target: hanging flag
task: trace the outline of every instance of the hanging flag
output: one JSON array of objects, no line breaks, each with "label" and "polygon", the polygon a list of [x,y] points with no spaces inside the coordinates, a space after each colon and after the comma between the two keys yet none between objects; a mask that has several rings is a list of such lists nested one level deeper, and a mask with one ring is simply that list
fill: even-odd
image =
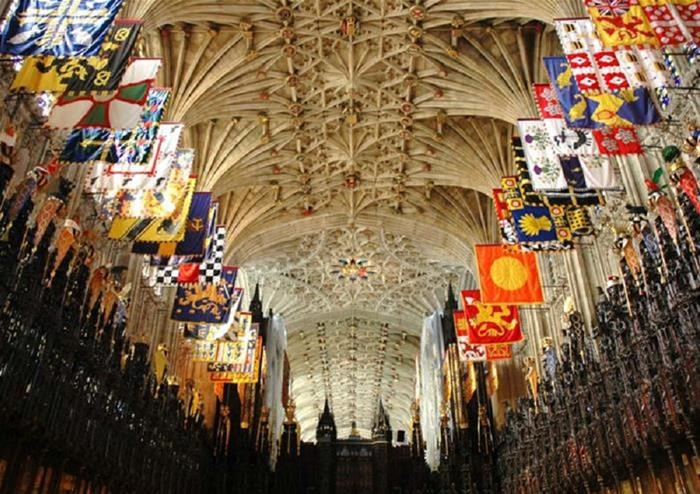
[{"label": "hanging flag", "polygon": [[514,158],[515,172],[513,176],[502,177],[501,186],[505,191],[509,209],[520,209],[524,205],[543,205],[543,194],[535,190],[532,181],[528,163],[525,158],[525,153],[521,137],[513,137],[511,143]]},{"label": "hanging flag", "polygon": [[560,156],[560,163],[568,186],[577,192],[584,192],[589,188],[585,180],[585,176],[582,169],[579,156]]},{"label": "hanging flag", "polygon": [[643,150],[635,129],[631,128],[605,128],[603,129],[597,129],[593,130],[593,135],[601,155],[631,155],[642,154]]},{"label": "hanging flag", "polygon": [[193,343],[192,358],[192,362],[213,362],[216,360],[218,349],[218,342],[216,341],[197,340]]},{"label": "hanging flag", "polygon": [[572,19],[555,19],[555,26],[564,51],[579,89],[583,93],[612,92],[629,88],[630,84],[621,68],[615,52],[610,50],[605,50],[602,43],[598,37],[593,23],[587,18],[574,18]]},{"label": "hanging flag", "polygon": [[[166,266],[158,266],[156,273],[156,284],[163,286],[174,286],[180,283],[187,283],[214,284],[219,283],[223,269],[225,246],[226,229],[222,226],[215,226],[207,234],[207,252],[200,262],[181,262],[182,256],[172,256],[168,258],[170,264]],[[209,221],[211,223],[215,222],[217,217],[216,212],[218,208],[218,203],[214,203]],[[156,244],[158,248],[158,254],[162,254],[162,244]],[[188,256],[188,259],[197,259],[197,256]]]},{"label": "hanging flag", "polygon": [[208,192],[195,192],[190,206],[186,223],[184,237],[179,242],[161,242],[157,243],[143,242],[135,242],[131,253],[146,255],[153,255],[165,257],[178,256],[190,257],[195,256],[203,256],[207,237],[210,231],[210,224],[212,213],[212,194]]},{"label": "hanging flag", "polygon": [[199,275],[200,267],[199,263],[183,263],[179,268],[179,272],[177,280],[178,284],[193,284],[199,282]]},{"label": "hanging flag", "polygon": [[696,0],[639,0],[659,43],[663,46],[674,46],[700,42],[700,6]]},{"label": "hanging flag", "polygon": [[165,287],[176,286],[178,282],[179,270],[180,266],[176,265],[169,265],[165,266],[157,266],[154,281],[155,286]]},{"label": "hanging flag", "polygon": [[631,86],[636,87],[646,87],[650,89],[655,90],[657,95],[661,96],[668,88],[676,85],[672,75],[664,60],[663,54],[659,49],[636,48],[637,47],[621,51],[616,53],[620,66]]},{"label": "hanging flag", "polygon": [[569,126],[579,128],[624,127],[632,127],[638,125],[650,125],[656,123],[660,120],[660,116],[646,88],[632,88],[619,91],[615,93],[604,93],[584,95],[579,89],[568,62],[565,57],[544,57],[546,68],[559,99]]},{"label": "hanging flag", "polygon": [[172,217],[160,219],[149,219],[115,218],[108,235],[110,239],[115,240],[162,243],[167,242],[176,242],[184,239],[187,218],[197,179],[191,178],[186,191],[182,196]]},{"label": "hanging flag", "polygon": [[185,285],[178,285],[177,294],[175,300],[171,317],[174,321],[213,324],[223,324],[228,321],[232,304],[234,300],[234,290],[237,268],[231,267],[224,267],[221,283],[214,285],[201,285],[197,283]]},{"label": "hanging flag", "polygon": [[453,316],[455,324],[455,331],[457,334],[457,345],[459,352],[459,360],[463,362],[486,362],[486,347],[482,345],[471,345],[469,342],[469,327],[467,324],[467,316],[463,310],[457,310],[453,312]]},{"label": "hanging flag", "polygon": [[567,220],[565,208],[554,204],[545,204],[542,197],[532,192],[526,165],[516,159],[516,166],[520,172],[521,167],[525,168],[524,172],[516,176],[503,177],[501,182],[503,193],[503,197],[506,202],[508,213],[500,223],[504,238],[506,244],[513,245],[518,244],[527,250],[538,251],[556,251],[573,248],[572,233]]},{"label": "hanging flag", "polygon": [[481,300],[483,304],[504,305],[516,305],[537,304],[545,302],[539,275],[539,268],[536,255],[531,252],[523,252],[517,247],[498,245],[475,245],[481,289]]},{"label": "hanging flag", "polygon": [[587,209],[583,207],[568,207],[565,211],[567,223],[573,235],[579,237],[583,237],[593,235],[595,232],[590,216]]},{"label": "hanging flag", "polygon": [[559,240],[555,226],[548,207],[540,206],[523,206],[522,208],[512,210],[511,212],[517,235],[519,242],[525,243],[555,242]]},{"label": "hanging flag", "polygon": [[588,188],[600,190],[613,190],[618,189],[618,185],[613,165],[607,157],[599,156],[583,156],[577,158],[585,179],[586,184]]},{"label": "hanging flag", "polygon": [[[239,312],[243,290],[240,288],[234,288],[233,300],[229,314],[229,319],[225,324],[215,325],[188,323],[183,324],[184,328],[184,334],[185,338],[204,339],[210,341],[220,340],[230,333],[239,334],[246,331],[249,326],[252,325],[252,315],[248,313]],[[237,331],[232,331],[236,327]]]},{"label": "hanging flag", "polygon": [[480,303],[480,290],[463,290],[461,294],[468,330],[469,344],[486,345],[491,345],[520,342],[524,339],[521,329],[517,307],[505,305],[487,305]]},{"label": "hanging flag", "polygon": [[523,148],[534,190],[561,190],[567,188],[566,181],[557,156],[553,147],[547,127],[543,120],[527,119],[521,119],[517,122]]},{"label": "hanging flag", "polygon": [[558,159],[567,188],[560,191],[553,190],[541,191],[536,191],[532,182],[529,164],[524,158],[524,153],[519,138],[513,138],[513,148],[517,175],[514,177],[513,186],[517,188],[519,193],[517,194],[507,185],[501,185],[508,193],[509,199],[508,204],[510,210],[522,209],[523,205],[538,206],[545,206],[549,207],[555,222],[560,240],[570,239],[570,234],[565,234],[566,225],[557,223],[557,216],[552,211],[552,206],[567,206],[571,205],[592,206],[601,204],[601,197],[596,191],[587,187],[577,156],[559,156]]},{"label": "hanging flag", "polygon": [[533,85],[533,91],[539,114],[541,119],[560,118],[564,119],[564,117],[556,92],[550,83],[538,83]]},{"label": "hanging flag", "polygon": [[498,188],[496,189],[492,189],[492,194],[494,202],[494,205],[498,219],[502,220],[510,218],[510,213],[508,207],[507,199],[504,192],[503,188]]},{"label": "hanging flag", "polygon": [[460,361],[467,362],[481,362],[486,361],[486,355],[487,351],[485,346],[481,345],[471,345],[469,342],[469,335],[467,319],[464,311],[460,310],[456,310],[453,314],[458,345],[458,349]]},{"label": "hanging flag", "polygon": [[509,360],[513,358],[512,344],[496,344],[486,346],[486,353],[487,361]]},{"label": "hanging flag", "polygon": [[487,358],[487,348],[483,345],[472,345],[465,339],[460,339],[458,340],[460,360],[466,362],[484,362]]},{"label": "hanging flag", "polygon": [[73,56],[96,55],[122,4],[122,0],[18,0],[17,5],[10,15],[0,39],[0,53],[20,56],[37,55]]},{"label": "hanging flag", "polygon": [[548,119],[542,121],[544,126],[547,130],[553,144],[555,153],[560,156],[581,155],[592,155],[599,154],[599,150],[591,129],[583,129],[569,128],[564,119]]},{"label": "hanging flag", "polygon": [[11,87],[12,91],[23,90],[31,92],[80,93],[87,93],[116,90],[121,80],[132,50],[137,40],[143,21],[125,20],[117,20],[101,48],[98,56],[82,57],[31,56],[25,59],[20,70],[17,74]]},{"label": "hanging flag", "polygon": [[624,50],[606,50],[598,38],[593,23],[587,18],[554,20],[558,34],[578,86],[582,93],[591,92],[595,93],[604,92],[608,93],[631,88],[646,88],[655,92],[663,108],[670,102],[668,89],[674,82],[661,51],[655,48],[644,48],[632,46]]},{"label": "hanging flag", "polygon": [[141,121],[137,129],[111,131],[107,129],[76,129],[70,133],[60,157],[60,162],[71,163],[83,163],[95,161],[102,161],[115,164],[115,170],[126,169],[134,165],[153,164],[150,160],[160,124],[170,93],[170,89],[155,88],[150,90],[141,115]]},{"label": "hanging flag", "polygon": [[218,283],[222,274],[225,251],[226,228],[223,226],[217,226],[212,248],[210,252],[206,257],[200,266],[199,281],[202,284],[211,284]]},{"label": "hanging flag", "polygon": [[593,111],[578,88],[577,84],[567,60],[563,55],[557,57],[544,57],[543,60],[553,88],[556,94],[565,119],[567,123],[570,127],[581,128],[595,128],[604,127],[603,123],[593,120]]},{"label": "hanging flag", "polygon": [[636,0],[583,0],[595,25],[599,36],[606,47],[658,46],[659,43],[643,9]]},{"label": "hanging flag", "polygon": [[47,122],[48,127],[59,129],[82,128],[133,129],[139,125],[145,102],[161,64],[161,59],[133,59],[125,71],[123,79],[118,89],[109,97],[88,94],[84,95],[62,95],[52,109]]},{"label": "hanging flag", "polygon": [[[169,161],[169,143],[161,147],[164,152],[157,157],[157,169],[162,171],[157,171],[155,175],[145,174],[135,176],[127,174],[108,174],[109,165],[105,163],[97,163],[92,166],[87,182],[90,186],[89,192],[97,192],[101,190],[119,190],[117,200],[117,215],[126,218],[164,218],[172,216],[179,199],[185,192],[189,178],[192,172],[194,157],[194,149],[181,149],[176,152],[174,160]],[[170,166],[169,174],[165,180],[165,186],[159,183],[160,178]],[[151,185],[155,188],[144,188]],[[165,123],[161,128],[167,126]]]},{"label": "hanging flag", "polygon": [[591,21],[589,17],[579,17],[577,18],[562,18],[554,19],[554,25],[565,56],[578,53],[592,53],[604,51],[604,47],[597,34],[595,26]]},{"label": "hanging flag", "polygon": [[[246,372],[238,372],[216,371],[210,372],[210,380],[215,383],[244,384],[254,384],[258,382],[260,375],[261,361],[264,361],[262,337],[258,337],[254,349],[254,357],[253,361],[246,365]],[[208,366],[208,368],[216,368],[216,364],[212,366]]]},{"label": "hanging flag", "polygon": [[258,355],[260,343],[259,332],[259,324],[251,324],[243,333],[238,335],[234,341],[219,341],[217,357],[215,362],[210,363],[207,367],[208,372],[228,372],[227,381],[237,383],[247,383],[256,382],[257,379],[253,380],[259,361]]},{"label": "hanging flag", "polygon": [[197,192],[194,196],[188,217],[185,236],[183,240],[177,243],[175,250],[175,255],[182,256],[201,256],[204,254],[205,244],[210,227],[212,204],[213,198],[211,192]]},{"label": "hanging flag", "polygon": [[[87,192],[97,193],[104,191],[121,191],[120,202],[132,202],[124,209],[146,210],[140,217],[146,217],[147,210],[155,210],[157,214],[151,217],[164,217],[168,211],[158,211],[159,205],[169,206],[162,202],[167,198],[163,197],[156,203],[139,203],[139,199],[147,200],[153,195],[148,192],[161,193],[166,189],[174,168],[181,167],[181,173],[191,168],[190,156],[186,153],[181,155],[178,151],[179,140],[184,127],[182,124],[164,123],[158,126],[158,134],[153,144],[154,146],[148,161],[144,163],[111,164],[104,162],[97,162],[93,163],[87,178],[85,188]],[[182,190],[182,183],[173,184],[178,190]],[[173,210],[172,204],[165,209]],[[181,197],[181,193],[174,197]]]}]

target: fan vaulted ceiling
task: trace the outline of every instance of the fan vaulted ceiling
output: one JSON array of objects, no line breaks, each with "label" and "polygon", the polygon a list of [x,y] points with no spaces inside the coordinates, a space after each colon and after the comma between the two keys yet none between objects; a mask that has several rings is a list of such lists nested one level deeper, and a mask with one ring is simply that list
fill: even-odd
[{"label": "fan vaulted ceiling", "polygon": [[363,435],[369,434],[373,412],[380,396],[386,402],[394,429],[408,429],[422,316],[444,304],[447,283],[468,284],[471,244],[493,239],[496,231],[488,193],[512,164],[508,147],[516,118],[535,114],[529,86],[541,78],[540,57],[556,50],[556,42],[547,26],[554,18],[581,15],[580,0],[353,0],[240,1],[234,0],[131,0],[126,15],[147,21],[143,53],[165,59],[160,83],[173,89],[168,118],[188,125],[183,145],[196,148],[200,190],[213,190],[219,197],[229,231],[228,259],[241,266],[249,284],[260,283],[266,305],[286,317],[289,334],[289,353],[297,411],[304,439],[313,439],[316,421],[326,396],[331,400],[341,436],[347,434],[354,419]]}]

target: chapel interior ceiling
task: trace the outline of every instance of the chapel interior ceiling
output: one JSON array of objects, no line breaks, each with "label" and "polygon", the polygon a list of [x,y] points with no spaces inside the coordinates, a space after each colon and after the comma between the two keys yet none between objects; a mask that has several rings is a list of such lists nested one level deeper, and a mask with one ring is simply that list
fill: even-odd
[{"label": "chapel interior ceiling", "polygon": [[285,316],[288,325],[294,396],[304,439],[313,439],[315,424],[326,396],[332,403],[341,436],[349,434],[351,421],[367,436],[378,397],[384,398],[394,430],[408,430],[422,317],[444,303],[448,284],[470,284],[471,245],[497,238],[489,191],[512,166],[509,145],[517,118],[536,114],[529,87],[542,79],[541,56],[557,52],[557,42],[549,25],[554,18],[582,15],[581,0],[450,0],[414,1],[388,0],[341,1],[131,0],[126,15],[147,20],[143,54],[164,58],[160,84],[173,88],[168,118],[187,124],[183,147],[196,147],[200,190],[212,190],[219,196],[229,236],[229,261],[242,267],[249,286],[259,281],[266,306]]}]

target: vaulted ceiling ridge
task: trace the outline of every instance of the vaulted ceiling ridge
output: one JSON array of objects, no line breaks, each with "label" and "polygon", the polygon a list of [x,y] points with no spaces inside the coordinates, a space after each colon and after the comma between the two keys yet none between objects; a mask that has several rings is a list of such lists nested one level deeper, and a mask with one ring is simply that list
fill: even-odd
[{"label": "vaulted ceiling ridge", "polygon": [[182,146],[196,148],[200,190],[212,190],[220,202],[220,219],[228,226],[227,262],[241,266],[241,277],[249,287],[260,281],[265,304],[284,316],[288,324],[293,390],[305,440],[312,439],[315,423],[326,393],[332,398],[341,436],[349,431],[350,421],[357,418],[360,430],[368,434],[377,398],[383,396],[396,429],[409,429],[414,381],[413,357],[417,351],[422,317],[444,305],[448,281],[460,286],[473,285],[473,243],[496,240],[498,231],[489,190],[513,167],[510,144],[517,118],[536,115],[530,85],[542,77],[541,56],[554,52],[557,42],[551,28],[543,25],[556,17],[582,15],[581,0],[228,0],[129,0],[125,15],[146,18],[145,53],[165,59],[159,83],[173,89],[168,118],[186,123]]},{"label": "vaulted ceiling ridge", "polygon": [[[146,20],[148,28],[156,28],[163,25],[184,22],[207,24],[214,21],[223,24],[236,24],[245,19],[257,16],[266,17],[283,3],[257,0],[245,1],[197,0],[128,0],[124,13],[124,17],[142,18]],[[431,15],[439,20],[428,18],[426,27],[432,27],[433,22],[444,24],[446,19],[458,15],[468,24],[487,21],[507,22],[514,19],[533,20],[550,23],[556,18],[584,15],[580,0],[448,0],[434,2],[429,6]],[[339,5],[350,2],[335,2]]]},{"label": "vaulted ceiling ridge", "polygon": [[[471,239],[467,236],[468,224],[448,224],[438,216],[419,215],[409,218],[388,213],[375,212],[361,215],[354,220],[353,224],[363,227],[382,229],[393,234],[421,239],[423,247],[435,257],[446,261],[450,259],[466,265],[471,258]],[[296,236],[303,236],[321,230],[348,227],[348,217],[341,212],[317,214],[313,217],[300,217],[296,215],[283,215],[274,222],[252,223],[253,227],[244,229],[239,234],[231,251],[236,263],[245,264],[268,258],[269,254],[278,251],[280,245]]]},{"label": "vaulted ceiling ridge", "polygon": [[[276,33],[261,38],[256,30],[249,32],[250,38],[238,33],[218,50],[202,58],[203,53],[219,32],[209,29],[196,36],[188,34],[183,29],[175,28],[170,36],[163,37],[164,44],[172,37],[175,44],[167,50],[176,63],[169,63],[171,84],[177,88],[171,106],[171,116],[193,122],[240,112],[245,108],[235,104],[237,98],[246,97],[250,101],[251,91],[279,86],[280,82],[268,80],[268,67],[282,57],[282,38]],[[444,72],[433,82],[437,85],[443,83],[461,93],[460,100],[467,101],[463,97],[470,94],[477,114],[487,108],[480,104],[490,91],[495,91],[490,99],[494,101],[510,101],[511,110],[495,116],[514,123],[517,114],[522,111],[521,105],[531,105],[528,91],[510,56],[501,44],[501,57],[505,58],[506,66],[467,33],[462,34],[478,50],[471,55],[451,48],[448,43],[426,30],[425,53],[437,58],[441,64],[453,70]],[[298,37],[291,46],[296,46],[301,55],[314,56],[303,50],[304,44],[314,40],[318,33],[314,32],[306,37],[294,33]],[[281,114],[285,114],[284,100],[278,101],[279,105],[272,105],[274,98],[256,103],[256,108],[270,106],[270,110]],[[256,80],[258,87],[250,87],[251,80],[247,79],[244,84],[240,84],[241,77],[247,76],[252,78],[263,76],[262,80]],[[305,72],[315,65],[295,67],[295,77],[303,77]],[[497,42],[504,31],[487,29],[491,39]],[[410,49],[411,44],[403,44],[398,52],[384,54],[389,58]],[[375,54],[366,61],[368,68],[376,65],[380,61]],[[186,57],[187,46],[198,45],[197,52]],[[307,97],[296,101],[304,103],[315,96],[313,90]],[[235,58],[226,57],[235,47],[238,51]],[[475,98],[473,91],[482,87],[482,94]],[[509,86],[511,80],[517,80],[519,87],[515,88]],[[196,62],[185,68],[185,58]],[[223,105],[222,100],[232,98],[231,105]],[[465,105],[462,110],[451,110],[469,113],[469,106]],[[405,25],[399,32],[399,38],[405,33]],[[333,60],[322,60],[327,64],[333,64]],[[327,83],[330,88],[338,83]],[[421,58],[420,50],[416,55]],[[332,27],[337,30],[337,24]]]},{"label": "vaulted ceiling ridge", "polygon": [[[304,410],[300,417],[304,440],[312,440],[318,414],[326,396],[331,400],[337,420],[346,416],[348,421],[339,420],[342,427],[339,431],[340,436],[349,433],[350,419],[357,421],[360,431],[369,432],[372,416],[380,395],[392,416],[392,426],[398,429],[406,429],[410,423],[410,405],[414,395],[413,356],[418,350],[419,337],[406,333],[403,325],[372,314],[360,313],[334,313],[334,319],[309,320],[304,325],[291,333],[288,347],[295,357],[290,363],[294,374],[293,393],[300,398]],[[376,343],[368,344],[367,335],[375,335]],[[364,376],[362,382],[357,378]]]}]

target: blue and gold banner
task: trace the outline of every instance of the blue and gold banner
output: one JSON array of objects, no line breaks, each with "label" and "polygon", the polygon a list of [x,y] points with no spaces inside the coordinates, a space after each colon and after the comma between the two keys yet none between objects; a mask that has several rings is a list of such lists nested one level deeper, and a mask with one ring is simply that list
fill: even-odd
[{"label": "blue and gold banner", "polygon": [[22,56],[37,55],[72,56],[83,56],[96,55],[124,0],[19,0],[15,10],[11,13],[0,39],[0,53]]},{"label": "blue and gold banner", "polygon": [[573,188],[576,191],[585,191],[589,189],[585,179],[582,166],[578,156],[561,156],[559,158],[562,170],[567,182],[568,186]]},{"label": "blue and gold banner", "polygon": [[82,57],[31,56],[26,58],[11,87],[13,91],[22,90],[32,92],[40,92],[45,91],[59,93],[69,92],[86,93],[116,90],[122,77],[131,53],[139,34],[141,26],[141,21],[116,21],[112,30],[104,42],[98,56]]},{"label": "blue and gold banner", "polygon": [[228,320],[236,294],[234,288],[238,268],[226,266],[223,271],[221,280],[218,284],[202,285],[198,283],[183,285],[178,285],[177,294],[175,299],[171,317],[175,321],[195,323],[216,324],[225,324]]},{"label": "blue and gold banner", "polygon": [[544,64],[563,111],[565,120],[569,126],[577,128],[629,127],[656,124],[660,121],[660,115],[655,106],[648,89],[642,87],[625,89],[613,93],[583,94],[577,84],[567,58],[563,56],[544,57]]},{"label": "blue and gold banner", "polygon": [[60,157],[60,161],[66,163],[85,163],[95,161],[102,161],[115,164],[127,165],[148,163],[159,128],[168,98],[170,94],[170,89],[154,88],[149,91],[141,116],[141,124],[134,130],[113,130],[96,128],[76,129],[70,133]]},{"label": "blue and gold banner", "polygon": [[213,198],[211,192],[199,192],[195,193],[188,217],[185,236],[183,240],[176,245],[175,254],[179,256],[203,256],[205,249],[205,243],[210,230],[211,213]]},{"label": "blue and gold banner", "polygon": [[135,242],[132,252],[138,254],[164,256],[169,257],[173,255],[182,256],[202,256],[205,249],[205,243],[209,230],[213,197],[211,192],[195,192],[189,210],[183,239],[178,242],[155,243],[147,242]]},{"label": "blue and gold banner", "polygon": [[511,211],[517,236],[520,242],[524,243],[539,242],[556,242],[559,240],[555,226],[548,207],[541,206],[524,206],[520,209],[515,209]]}]

